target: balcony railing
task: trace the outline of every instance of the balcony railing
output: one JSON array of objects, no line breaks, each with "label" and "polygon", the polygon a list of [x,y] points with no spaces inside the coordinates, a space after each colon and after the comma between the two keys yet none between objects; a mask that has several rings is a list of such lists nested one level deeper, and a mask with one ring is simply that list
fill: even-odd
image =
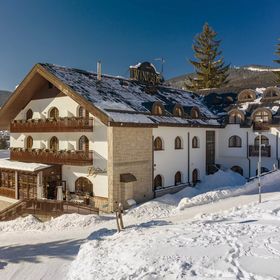
[{"label": "balcony railing", "polygon": [[[249,145],[249,156],[252,157],[258,157],[259,155],[259,146],[251,145]],[[261,147],[261,156],[264,157],[271,157],[271,147],[270,145],[266,145],[268,146]]]},{"label": "balcony railing", "polygon": [[56,164],[79,165],[91,165],[93,161],[93,151],[68,150],[58,151],[53,151],[46,149],[32,149],[32,150],[17,148],[11,148],[10,155],[11,160],[26,162],[42,163],[49,164]]},{"label": "balcony railing", "polygon": [[269,123],[255,122],[253,125],[253,130],[256,131],[269,131],[270,129],[270,125]]},{"label": "balcony railing", "polygon": [[53,118],[41,119],[19,120],[13,120],[10,124],[10,131],[13,132],[72,132],[79,131],[77,132],[86,131],[92,131],[93,127],[93,118],[73,117],[66,117],[64,118],[56,118],[58,119]]}]

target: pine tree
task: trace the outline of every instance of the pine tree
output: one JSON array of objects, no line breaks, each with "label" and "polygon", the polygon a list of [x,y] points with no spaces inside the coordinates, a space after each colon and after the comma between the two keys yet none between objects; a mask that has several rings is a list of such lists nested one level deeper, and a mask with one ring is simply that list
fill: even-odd
[{"label": "pine tree", "polygon": [[[279,64],[280,64],[280,43],[277,44],[277,49],[275,53],[279,58],[273,61],[275,62]],[[280,84],[280,71],[275,71],[274,73],[277,75],[278,81]],[[278,39],[279,40],[280,42],[280,39]]]},{"label": "pine tree", "polygon": [[221,57],[222,52],[219,49],[221,41],[219,40],[214,40],[217,34],[206,22],[203,27],[203,31],[195,37],[195,42],[193,46],[195,60],[189,60],[191,64],[195,66],[195,73],[194,77],[189,77],[189,80],[186,86],[189,90],[196,90],[208,88],[220,88],[228,83],[228,73],[229,65],[225,65],[223,57]]}]

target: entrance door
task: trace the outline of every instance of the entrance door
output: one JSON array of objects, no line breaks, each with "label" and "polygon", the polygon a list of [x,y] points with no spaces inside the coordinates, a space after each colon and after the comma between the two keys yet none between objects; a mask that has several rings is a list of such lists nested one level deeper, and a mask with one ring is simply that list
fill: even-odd
[{"label": "entrance door", "polygon": [[215,131],[206,131],[206,172],[207,174],[211,174],[215,172],[216,168],[214,168],[215,162]]}]

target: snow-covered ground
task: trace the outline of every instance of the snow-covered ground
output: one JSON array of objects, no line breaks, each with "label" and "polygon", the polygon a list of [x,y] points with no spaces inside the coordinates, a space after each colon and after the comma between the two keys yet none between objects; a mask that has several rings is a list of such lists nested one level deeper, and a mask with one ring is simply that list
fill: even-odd
[{"label": "snow-covered ground", "polygon": [[102,279],[216,279],[280,279],[278,268],[280,261],[280,170],[262,177],[264,195],[262,204],[258,204],[257,186],[255,180],[244,185],[244,179],[236,173],[228,172],[220,172],[208,177],[195,188],[187,188],[174,195],[167,195],[139,206],[129,211],[124,217],[126,229],[120,233],[116,232],[115,220],[109,215],[98,217],[94,216],[66,215],[45,223],[40,222],[31,216],[13,221],[0,223],[0,279],[67,279],[71,280]]}]

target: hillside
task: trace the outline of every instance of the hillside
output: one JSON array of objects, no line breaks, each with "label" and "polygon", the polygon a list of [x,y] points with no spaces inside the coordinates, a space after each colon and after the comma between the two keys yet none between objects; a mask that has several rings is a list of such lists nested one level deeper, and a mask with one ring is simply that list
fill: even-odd
[{"label": "hillside", "polygon": [[2,90],[0,90],[0,107],[3,105],[8,98],[11,93],[10,91]]},{"label": "hillside", "polygon": [[[280,70],[280,68],[272,68],[267,66],[253,65],[247,65],[249,66],[234,67],[229,70],[229,82],[227,86],[221,89],[200,91],[200,93],[217,92],[221,92],[226,93],[230,92],[233,93],[237,93],[246,88],[252,88],[265,87],[277,85],[275,72]],[[193,76],[192,72],[191,74],[187,74],[167,80],[166,83],[174,87],[179,88],[184,88],[188,76]]]}]

